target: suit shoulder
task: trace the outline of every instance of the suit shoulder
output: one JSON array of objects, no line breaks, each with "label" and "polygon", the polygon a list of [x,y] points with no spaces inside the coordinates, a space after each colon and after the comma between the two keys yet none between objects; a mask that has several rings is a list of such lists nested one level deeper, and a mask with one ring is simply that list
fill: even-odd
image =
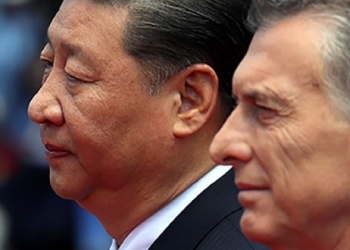
[{"label": "suit shoulder", "polygon": [[244,209],[240,209],[233,212],[221,221],[214,227],[208,233],[202,240],[195,249],[200,250],[211,250],[215,249],[226,250],[268,250],[268,248],[260,244],[251,241],[245,237],[240,228],[240,219]]}]

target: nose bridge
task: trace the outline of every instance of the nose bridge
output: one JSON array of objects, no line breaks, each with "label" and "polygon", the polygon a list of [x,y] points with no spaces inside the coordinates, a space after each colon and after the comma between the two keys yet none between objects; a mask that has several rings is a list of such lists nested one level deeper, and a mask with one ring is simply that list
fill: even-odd
[{"label": "nose bridge", "polygon": [[60,123],[60,116],[62,116],[61,112],[62,113],[59,100],[58,101],[59,87],[55,81],[51,73],[45,82],[34,96],[31,101],[28,108],[28,114],[31,120],[38,124],[50,122],[56,123]]},{"label": "nose bridge", "polygon": [[244,141],[246,138],[246,131],[248,128],[248,121],[243,112],[243,108],[240,107],[242,106],[237,106],[233,111],[222,128],[222,132],[225,134],[223,139],[234,143]]},{"label": "nose bridge", "polygon": [[251,150],[248,142],[249,138],[249,124],[242,111],[238,106],[231,114],[223,126],[214,139],[210,149],[213,159],[217,162],[228,164],[232,164],[233,161],[241,161],[246,162],[250,160],[251,154]]}]

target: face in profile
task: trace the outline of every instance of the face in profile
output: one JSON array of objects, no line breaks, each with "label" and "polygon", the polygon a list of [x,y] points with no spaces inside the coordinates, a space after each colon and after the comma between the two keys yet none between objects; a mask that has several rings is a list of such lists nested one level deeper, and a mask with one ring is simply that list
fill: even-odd
[{"label": "face in profile", "polygon": [[344,227],[350,223],[350,167],[350,128],[330,100],[321,77],[322,71],[322,62],[319,52],[321,38],[320,25],[304,17],[297,16],[285,20],[267,29],[256,33],[248,52],[235,73],[233,80],[233,93],[238,99],[238,105],[215,138],[211,146],[210,151],[213,159],[221,163],[232,164],[236,172],[235,181],[240,190],[239,199],[245,210],[241,222],[243,232],[251,239],[273,246],[295,246],[295,249],[303,245],[303,240],[314,235],[321,239],[335,229],[331,226]]},{"label": "face in profile", "polygon": [[133,185],[129,190],[142,190],[141,184],[134,180],[141,176],[153,175],[153,163],[164,164],[159,157],[158,148],[168,146],[166,137],[169,133],[170,125],[166,116],[167,99],[162,95],[150,96],[144,86],[148,83],[134,59],[125,53],[121,46],[121,37],[126,14],[123,9],[111,8],[95,4],[91,1],[65,1],[48,29],[48,42],[41,53],[41,60],[46,63],[42,86],[31,102],[28,110],[30,118],[40,125],[42,141],[46,148],[46,154],[50,167],[50,179],[53,189],[62,197],[81,201],[97,191],[127,190],[126,185]]}]

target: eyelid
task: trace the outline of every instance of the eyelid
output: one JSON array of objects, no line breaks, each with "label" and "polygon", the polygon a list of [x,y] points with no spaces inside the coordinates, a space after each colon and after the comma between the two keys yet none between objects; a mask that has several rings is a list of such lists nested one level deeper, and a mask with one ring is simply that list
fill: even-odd
[{"label": "eyelid", "polygon": [[67,82],[71,84],[77,84],[92,83],[92,82],[87,81],[78,77],[76,77],[70,74],[66,73]]},{"label": "eyelid", "polygon": [[276,112],[276,106],[272,105],[274,104],[273,100],[272,100],[267,96],[263,95],[259,95],[254,101],[255,106],[256,106],[262,109],[267,111],[271,111]]},{"label": "eyelid", "polygon": [[254,102],[256,106],[257,106],[263,107],[267,109],[271,109],[273,108],[269,106],[272,106],[268,104],[268,99],[263,100],[259,99],[255,99]]},{"label": "eyelid", "polygon": [[67,78],[69,82],[74,82],[79,81],[76,77],[72,76],[69,74],[67,74]]},{"label": "eyelid", "polygon": [[42,50],[40,54],[42,56],[47,56],[52,57],[53,51],[51,45],[48,43],[46,43]]},{"label": "eyelid", "polygon": [[257,118],[261,124],[268,125],[273,123],[277,117],[278,115],[276,111],[272,109],[267,108],[263,106],[257,106],[255,107],[259,110],[256,111]]},{"label": "eyelid", "polygon": [[53,63],[49,60],[41,58],[41,61],[44,62],[44,66],[42,78],[42,86],[45,83],[50,74],[53,67]]},{"label": "eyelid", "polygon": [[273,108],[263,104],[260,104],[256,102],[255,105],[257,107],[262,110],[269,111],[273,111],[274,113],[275,110]]},{"label": "eyelid", "polygon": [[41,60],[45,65],[44,64],[45,68],[48,66],[53,66],[53,62],[51,60],[44,58],[40,58],[40,62]]},{"label": "eyelid", "polygon": [[255,116],[258,122],[263,125],[266,126],[273,124],[276,120],[276,119],[279,115],[278,109],[272,105],[270,105],[268,97],[265,98],[267,99],[261,100],[261,98],[253,99],[253,108]]},{"label": "eyelid", "polygon": [[81,79],[82,78],[75,76],[78,75],[74,72],[65,68],[64,70],[65,76],[67,80],[68,83],[72,83],[73,84],[81,82],[85,82],[85,81]]},{"label": "eyelid", "polygon": [[65,69],[64,71],[67,79],[67,82],[73,84],[80,84],[78,83],[87,84],[92,84],[96,83],[96,81],[89,79],[83,75],[79,73],[76,73],[70,70]]},{"label": "eyelid", "polygon": [[51,52],[47,48],[47,46],[45,46],[45,47],[40,54],[40,61],[41,61],[45,64],[44,67],[45,70],[48,69],[48,68],[53,66],[53,56]]}]

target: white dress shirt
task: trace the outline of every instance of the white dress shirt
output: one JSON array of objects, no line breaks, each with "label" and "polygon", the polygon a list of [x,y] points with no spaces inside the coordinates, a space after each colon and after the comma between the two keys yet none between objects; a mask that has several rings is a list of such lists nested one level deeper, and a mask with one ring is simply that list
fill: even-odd
[{"label": "white dress shirt", "polygon": [[113,240],[110,250],[147,250],[177,216],[200,194],[209,186],[230,170],[231,166],[218,165],[213,169],[191,186],[184,192],[168,204],[138,225],[138,226],[131,231],[122,244],[118,247],[115,240]]}]

